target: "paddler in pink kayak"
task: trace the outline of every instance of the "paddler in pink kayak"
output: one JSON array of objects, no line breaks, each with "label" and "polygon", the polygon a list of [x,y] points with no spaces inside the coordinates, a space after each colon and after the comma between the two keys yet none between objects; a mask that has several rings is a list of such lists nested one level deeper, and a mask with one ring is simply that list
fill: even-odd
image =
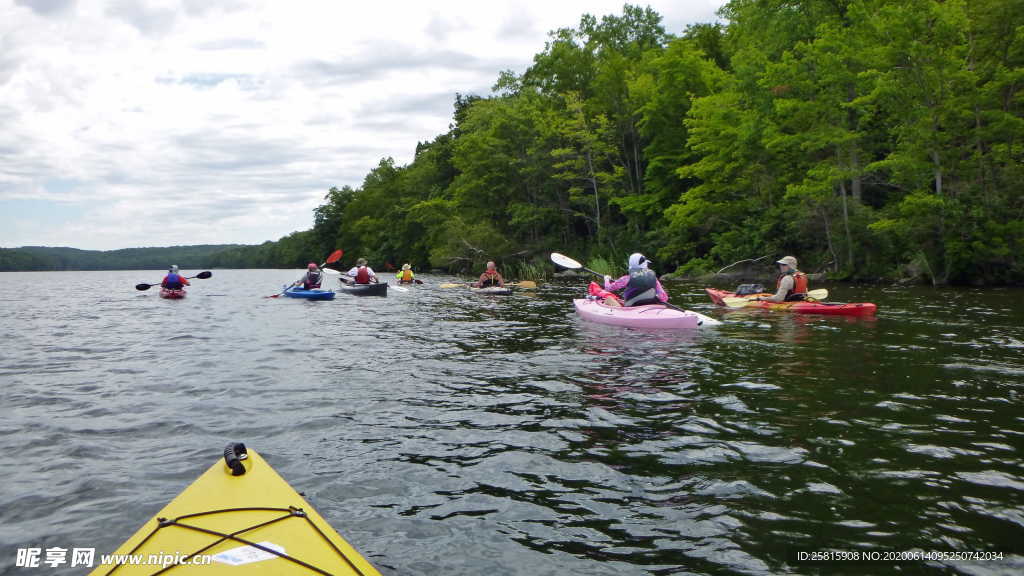
[{"label": "paddler in pink kayak", "polygon": [[[657,304],[667,302],[669,298],[659,281],[656,274],[648,268],[650,261],[640,253],[634,253],[629,257],[627,274],[614,281],[608,276],[604,276],[604,290],[610,292],[622,290],[621,306],[637,306],[649,304]],[[615,305],[610,302],[605,303]]]}]

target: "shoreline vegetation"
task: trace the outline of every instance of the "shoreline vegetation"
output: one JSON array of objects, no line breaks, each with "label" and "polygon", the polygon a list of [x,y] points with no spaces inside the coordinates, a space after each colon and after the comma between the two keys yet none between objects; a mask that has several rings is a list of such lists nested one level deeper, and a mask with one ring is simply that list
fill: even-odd
[{"label": "shoreline vegetation", "polygon": [[[522,277],[551,274],[546,255],[553,250],[576,254],[598,270],[620,271],[628,252],[649,254],[658,272],[672,277],[707,278],[733,263],[770,255],[751,269],[789,253],[798,256],[802,268],[833,280],[914,282],[972,285],[1024,284],[1024,0],[899,0],[769,2],[734,0],[720,10],[723,23],[695,24],[673,35],[652,9],[626,5],[619,15],[583,16],[576,27],[555,30],[525,72],[501,71],[489,96],[455,94],[450,130],[416,146],[414,159],[403,167],[384,157],[358,187],[331,188],[313,215],[313,227],[264,244],[141,249],[112,257],[120,268],[159,262],[199,268],[291,268],[338,247],[385,267],[410,262],[418,269],[477,270],[488,259]],[[89,253],[48,254],[43,248],[0,250],[0,270],[55,265],[87,269],[104,259]]]}]

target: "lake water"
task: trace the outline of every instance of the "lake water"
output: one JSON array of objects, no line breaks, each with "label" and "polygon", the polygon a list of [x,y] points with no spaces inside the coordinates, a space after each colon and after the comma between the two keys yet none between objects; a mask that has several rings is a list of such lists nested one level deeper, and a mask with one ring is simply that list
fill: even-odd
[{"label": "lake water", "polygon": [[[166,301],[132,286],[161,279],[157,272],[0,273],[0,312],[6,332],[0,366],[0,574],[50,573],[14,567],[17,547],[90,547],[109,553],[218,458],[227,441],[242,441],[258,451],[385,575],[915,573],[1022,574],[1024,564],[1024,290],[968,290],[829,285],[834,300],[877,302],[875,319],[830,318],[714,308],[699,285],[669,284],[673,302],[723,320],[723,326],[698,332],[642,332],[583,323],[574,315],[570,298],[582,294],[584,281],[562,282],[501,299],[437,286],[453,278],[423,276],[430,283],[383,299],[340,296],[331,303],[262,298],[299,273],[279,270],[215,271],[212,280],[195,280],[185,301]],[[1002,551],[1003,561],[824,564],[798,561],[797,552],[827,549],[871,551]]]}]

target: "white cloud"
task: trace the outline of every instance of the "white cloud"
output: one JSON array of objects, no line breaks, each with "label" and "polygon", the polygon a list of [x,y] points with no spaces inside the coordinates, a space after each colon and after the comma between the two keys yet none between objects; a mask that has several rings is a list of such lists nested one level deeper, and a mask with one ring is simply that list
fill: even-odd
[{"label": "white cloud", "polygon": [[[331,185],[357,185],[383,155],[408,163],[417,143],[447,130],[455,92],[486,94],[501,69],[524,70],[554,28],[577,25],[581,14],[620,13],[622,1],[385,3],[321,2],[212,3],[201,0],[170,1],[0,0],[0,202],[32,199],[80,208],[57,225],[36,213],[0,230],[0,246],[38,244],[101,248],[210,242],[262,242],[311,225],[311,211]],[[711,20],[721,1],[653,3],[673,33],[687,23]]]}]

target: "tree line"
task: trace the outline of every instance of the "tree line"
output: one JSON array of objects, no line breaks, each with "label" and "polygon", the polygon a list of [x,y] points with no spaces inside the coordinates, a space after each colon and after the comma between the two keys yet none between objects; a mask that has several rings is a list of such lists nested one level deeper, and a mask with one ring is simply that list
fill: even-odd
[{"label": "tree line", "polygon": [[192,269],[213,267],[212,263],[219,261],[218,255],[238,249],[239,245],[192,245],[186,246],[133,248],[106,251],[84,250],[65,247],[50,247],[32,246],[13,249],[0,249],[0,271],[56,271],[79,270],[164,270],[171,264],[177,264],[184,268]]}]

